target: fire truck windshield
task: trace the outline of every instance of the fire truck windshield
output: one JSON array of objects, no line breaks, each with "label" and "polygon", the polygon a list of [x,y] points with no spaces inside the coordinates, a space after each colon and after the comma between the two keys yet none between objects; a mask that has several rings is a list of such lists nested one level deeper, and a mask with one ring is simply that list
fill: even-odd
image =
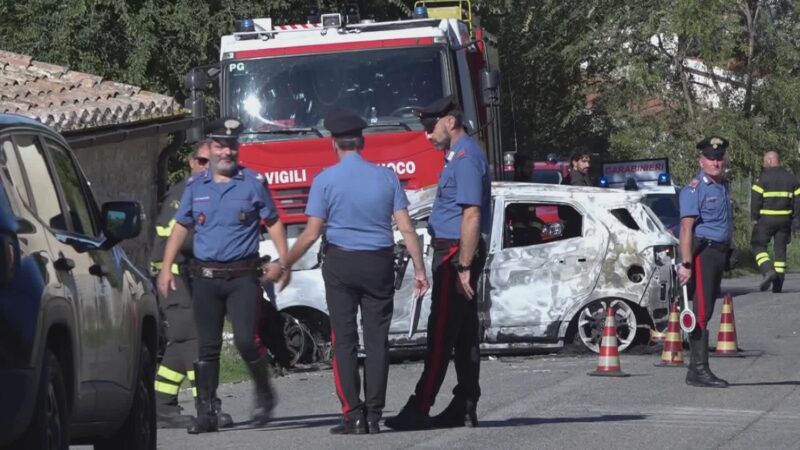
[{"label": "fire truck windshield", "polygon": [[[228,115],[239,117],[243,121],[245,133],[251,133],[246,140],[300,139],[328,133],[323,127],[323,118],[334,107],[348,108],[361,115],[370,126],[365,133],[422,129],[413,111],[453,91],[446,70],[447,54],[442,46],[426,46],[290,56],[230,61],[224,65],[224,109]],[[296,130],[306,130],[310,132],[292,132]]]}]

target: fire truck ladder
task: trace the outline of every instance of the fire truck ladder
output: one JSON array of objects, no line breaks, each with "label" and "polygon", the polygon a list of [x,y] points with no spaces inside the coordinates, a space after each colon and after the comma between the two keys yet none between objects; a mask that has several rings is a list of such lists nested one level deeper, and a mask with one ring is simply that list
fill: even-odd
[{"label": "fire truck ladder", "polygon": [[466,22],[471,36],[473,36],[471,0],[419,0],[415,2],[415,8],[419,6],[423,6],[427,8],[429,17],[437,19],[456,19]]}]

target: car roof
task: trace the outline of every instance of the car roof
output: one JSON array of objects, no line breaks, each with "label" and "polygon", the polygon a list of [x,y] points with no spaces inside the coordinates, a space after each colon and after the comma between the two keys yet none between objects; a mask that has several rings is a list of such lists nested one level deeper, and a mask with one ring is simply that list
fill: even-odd
[{"label": "car roof", "polygon": [[15,126],[24,126],[35,127],[45,131],[53,132],[53,130],[40,122],[34,119],[16,114],[0,113],[0,130]]}]

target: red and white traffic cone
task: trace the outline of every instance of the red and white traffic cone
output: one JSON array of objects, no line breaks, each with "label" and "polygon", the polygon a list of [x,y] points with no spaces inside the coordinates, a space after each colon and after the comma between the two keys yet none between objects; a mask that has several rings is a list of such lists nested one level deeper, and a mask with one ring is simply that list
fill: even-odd
[{"label": "red and white traffic cone", "polygon": [[661,367],[684,367],[684,363],[682,347],[682,341],[678,310],[676,304],[672,304],[669,315],[666,336],[660,362],[654,365]]},{"label": "red and white traffic cone", "polygon": [[594,376],[627,377],[629,374],[622,372],[618,352],[618,345],[616,333],[615,316],[615,311],[610,305],[607,309],[606,316],[600,348],[598,363],[596,370],[587,374]]},{"label": "red and white traffic cone", "polygon": [[713,354],[715,356],[740,356],[738,353],[738,345],[735,327],[735,320],[733,308],[733,299],[731,294],[726,294],[722,306],[720,324],[718,335],[716,348]]}]

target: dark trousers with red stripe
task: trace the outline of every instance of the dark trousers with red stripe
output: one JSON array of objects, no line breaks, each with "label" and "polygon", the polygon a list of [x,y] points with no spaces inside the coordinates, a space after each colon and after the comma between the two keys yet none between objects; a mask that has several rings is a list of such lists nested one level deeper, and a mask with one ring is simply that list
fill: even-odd
[{"label": "dark trousers with red stripe", "polygon": [[[337,393],[342,405],[342,412],[346,420],[355,420],[365,413],[369,422],[380,420],[385,403],[389,364],[388,333],[393,311],[394,279],[394,256],[392,251],[349,251],[328,245],[322,270],[331,327],[334,379]],[[361,384],[357,354],[359,341],[357,315],[360,307],[361,313],[365,357],[364,364],[364,382],[365,402],[360,399]]]},{"label": "dark trousers with red stripe", "polygon": [[[450,357],[453,351],[457,378],[457,385],[453,391],[454,396],[477,402],[481,393],[479,384],[480,362],[478,305],[477,297],[469,300],[457,291],[457,286],[460,282],[456,268],[459,248],[458,241],[442,245],[434,242],[434,252],[432,264],[433,282],[431,300],[431,308],[427,328],[427,348],[423,372],[415,388],[415,394],[420,410],[424,414],[428,414],[440,389],[446,374]],[[481,273],[486,257],[485,245],[481,243],[471,266],[471,284],[477,295],[477,281]]]},{"label": "dark trousers with red stripe", "polygon": [[697,321],[697,326],[691,335],[691,339],[699,339],[702,332],[707,330],[707,326],[713,314],[716,300],[720,295],[721,282],[727,258],[727,249],[715,244],[710,245],[701,241],[697,241],[694,246],[696,250],[693,265],[693,274],[688,287],[693,299],[693,308]]}]

